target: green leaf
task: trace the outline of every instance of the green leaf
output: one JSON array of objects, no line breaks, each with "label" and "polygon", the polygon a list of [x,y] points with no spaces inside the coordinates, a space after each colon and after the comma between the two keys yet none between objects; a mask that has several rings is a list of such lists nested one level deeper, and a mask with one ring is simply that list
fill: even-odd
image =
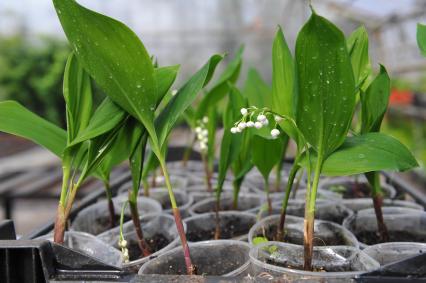
[{"label": "green leaf", "polygon": [[78,135],[82,131],[87,127],[92,113],[92,94],[90,78],[79,63],[73,52],[69,56],[65,68],[63,86],[63,93],[66,106],[67,129],[68,143],[71,143]]},{"label": "green leaf", "polygon": [[265,82],[255,68],[251,68],[248,72],[246,81],[242,91],[243,94],[247,99],[250,106],[255,106],[259,108],[266,107],[270,109],[272,105],[272,93],[271,89]]},{"label": "green leaf", "polygon": [[143,165],[144,158],[147,141],[147,135],[141,135],[138,137],[137,135],[133,135],[134,138],[133,141],[136,142],[136,146],[134,150],[130,156],[130,166],[132,178],[132,192],[131,199],[136,200],[142,179]]},{"label": "green leaf", "polygon": [[106,97],[98,107],[90,120],[88,126],[71,142],[70,146],[83,142],[87,140],[92,139],[107,132],[111,130],[119,124],[127,115],[127,113],[113,102],[110,98]]},{"label": "green leaf", "polygon": [[296,48],[297,76],[299,95],[297,114],[297,124],[306,139],[320,155],[326,156],[339,147],[344,141],[352,119],[355,105],[355,84],[349,56],[346,47],[344,35],[339,29],[326,19],[313,13],[308,22],[304,26],[297,37]]},{"label": "green leaf", "polygon": [[252,162],[257,168],[263,176],[265,180],[268,180],[270,173],[275,165],[282,159],[283,155],[284,144],[282,138],[270,139],[266,139],[256,135],[252,139],[251,145],[252,149]]},{"label": "green leaf", "polygon": [[417,43],[418,45],[422,55],[426,57],[426,25],[423,25],[419,23],[417,25],[417,35],[416,33]]},{"label": "green leaf", "polygon": [[176,121],[192,103],[200,91],[208,82],[214,72],[217,65],[222,59],[223,57],[219,55],[213,55],[202,68],[193,75],[170,101],[155,121],[155,126],[157,130],[160,145],[163,145],[167,138]]},{"label": "green leaf", "polygon": [[83,182],[87,177],[94,173],[99,167],[105,158],[114,146],[117,137],[121,129],[125,124],[127,120],[123,120],[119,125],[112,130],[108,132],[93,139],[89,140],[89,144],[87,152],[87,159],[85,165],[79,178],[79,183]]},{"label": "green leaf", "polygon": [[157,86],[157,98],[156,96],[157,106],[158,106],[173,84],[175,80],[180,66],[179,65],[176,65],[172,66],[161,67],[154,69],[154,75]]},{"label": "green leaf", "polygon": [[221,144],[220,153],[218,176],[218,183],[216,193],[219,198],[222,191],[223,184],[225,180],[227,172],[230,166],[238,157],[241,147],[242,135],[238,134],[232,134],[230,130],[233,126],[235,121],[240,115],[240,109],[245,106],[244,100],[242,96],[236,88],[231,86],[231,90],[227,107],[223,117],[224,132]]},{"label": "green leaf", "polygon": [[228,83],[235,83],[238,79],[242,63],[242,57],[243,47],[241,47],[237,53],[234,59],[230,62],[221,75],[218,80],[212,88],[205,95],[198,106],[196,113],[196,119],[200,119],[208,113],[208,108],[217,103],[224,98],[229,91],[229,87]]},{"label": "green leaf", "polygon": [[374,80],[370,85],[365,93],[361,91],[362,122],[361,129],[361,133],[376,132],[380,131],[380,127],[384,116],[386,112],[388,105],[390,93],[390,79],[387,73],[385,68],[381,64],[380,68],[380,72]]},{"label": "green leaf", "polygon": [[287,44],[281,27],[279,26],[274,39],[272,50],[272,110],[280,114],[295,118],[296,101],[295,90],[295,71],[294,62],[289,48]]},{"label": "green leaf", "polygon": [[[380,133],[369,133],[358,136],[348,137],[341,147],[340,147],[326,159],[323,165],[322,173],[329,176],[339,176],[357,174],[382,170],[403,171],[419,166],[417,162],[410,151],[401,143],[393,137]],[[316,157],[314,152],[312,152],[311,159],[311,163],[314,164]],[[307,166],[306,156],[302,162],[302,166]]]},{"label": "green leaf", "polygon": [[364,91],[365,87],[369,82],[365,80],[371,75],[372,70],[368,52],[369,45],[368,40],[368,34],[364,26],[361,26],[352,33],[347,40],[347,44],[351,60],[354,76],[356,84],[361,86]]},{"label": "green leaf", "polygon": [[154,150],[158,151],[157,139],[153,123],[154,112],[157,98],[156,85],[154,78],[154,69],[150,57],[141,41],[127,26],[113,19],[85,8],[78,4],[73,0],[53,0],[57,14],[67,37],[79,61],[105,93],[115,102],[144,125],[154,142]]},{"label": "green leaf", "polygon": [[42,118],[28,110],[17,102],[11,101],[0,102],[0,131],[1,131],[28,139],[47,149],[60,158],[62,158],[62,154],[67,144],[67,135],[64,130]]}]

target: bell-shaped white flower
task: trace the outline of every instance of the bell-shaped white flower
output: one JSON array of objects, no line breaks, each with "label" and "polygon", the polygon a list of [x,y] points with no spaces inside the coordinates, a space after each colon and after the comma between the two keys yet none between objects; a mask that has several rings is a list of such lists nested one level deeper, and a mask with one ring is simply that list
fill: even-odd
[{"label": "bell-shaped white flower", "polygon": [[271,136],[275,138],[279,136],[280,132],[278,129],[274,129],[272,130],[271,131]]}]

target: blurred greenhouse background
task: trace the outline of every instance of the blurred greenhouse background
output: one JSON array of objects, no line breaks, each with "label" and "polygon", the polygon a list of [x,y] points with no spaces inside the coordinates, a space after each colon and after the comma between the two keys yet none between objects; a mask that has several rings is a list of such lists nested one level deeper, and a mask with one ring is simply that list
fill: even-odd
[{"label": "blurred greenhouse background", "polygon": [[[304,0],[117,0],[80,0],[78,2],[101,13],[109,15],[126,23],[141,37],[149,52],[159,58],[161,65],[177,64],[183,61],[178,81],[183,81],[215,52],[234,54],[241,44],[245,46],[242,76],[239,81],[241,85],[250,66],[258,69],[266,81],[271,81],[271,45],[278,24],[282,26],[290,47],[294,46],[297,33],[310,14],[309,1]],[[385,65],[393,80],[391,107],[383,130],[395,136],[412,149],[422,166],[416,173],[420,179],[425,178],[426,144],[426,59],[421,56],[416,43],[416,23],[426,23],[426,0],[313,0],[312,4],[318,13],[325,16],[339,26],[347,35],[360,25],[364,25],[369,33],[371,57],[374,69],[378,71],[379,63]],[[0,100],[15,99],[55,123],[64,125],[64,108],[62,94],[62,78],[65,61],[69,50],[51,0],[2,0],[0,4]],[[0,157],[6,155],[6,147],[1,147]],[[6,138],[0,134],[0,142]],[[16,151],[8,149],[12,154]]]}]

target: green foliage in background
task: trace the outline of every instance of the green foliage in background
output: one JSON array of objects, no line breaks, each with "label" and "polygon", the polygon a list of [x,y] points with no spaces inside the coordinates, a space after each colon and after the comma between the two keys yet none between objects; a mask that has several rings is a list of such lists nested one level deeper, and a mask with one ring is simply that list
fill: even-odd
[{"label": "green foliage in background", "polygon": [[26,106],[31,110],[57,124],[65,125],[64,115],[65,107],[64,101],[62,95],[62,84],[64,68],[70,50],[64,42],[46,38],[41,39],[40,42],[34,43],[27,40],[20,36],[5,38],[0,38],[0,100],[5,100],[12,99],[21,103]]}]

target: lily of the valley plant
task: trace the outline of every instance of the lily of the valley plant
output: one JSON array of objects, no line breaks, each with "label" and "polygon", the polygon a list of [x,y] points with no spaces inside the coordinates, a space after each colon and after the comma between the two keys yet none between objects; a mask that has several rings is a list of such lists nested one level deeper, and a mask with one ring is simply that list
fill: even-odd
[{"label": "lily of the valley plant", "polygon": [[[407,148],[394,138],[378,132],[387,105],[388,79],[384,67],[367,90],[364,85],[368,80],[369,73],[364,69],[370,67],[362,60],[357,60],[363,46],[359,39],[348,48],[346,40],[342,32],[333,24],[313,11],[311,17],[301,30],[297,38],[294,60],[290,52],[281,29],[278,30],[273,47],[273,80],[272,109],[249,107],[242,115],[251,117],[250,121],[262,122],[267,117],[278,117],[279,128],[294,140],[298,146],[295,162],[290,172],[280,223],[277,233],[277,238],[281,238],[284,231],[285,212],[294,178],[300,167],[307,167],[308,181],[305,207],[304,238],[305,257],[304,270],[312,270],[312,260],[316,195],[320,176],[324,174],[330,176],[339,176],[365,173],[376,177],[367,179],[373,180],[373,198],[380,195],[376,172],[382,170],[394,170],[403,171],[417,166],[417,162]],[[361,134],[347,135],[353,119],[358,94],[361,93],[363,123]],[[276,137],[279,132],[269,128],[269,137]],[[264,149],[256,147],[252,151],[263,151]]]}]

